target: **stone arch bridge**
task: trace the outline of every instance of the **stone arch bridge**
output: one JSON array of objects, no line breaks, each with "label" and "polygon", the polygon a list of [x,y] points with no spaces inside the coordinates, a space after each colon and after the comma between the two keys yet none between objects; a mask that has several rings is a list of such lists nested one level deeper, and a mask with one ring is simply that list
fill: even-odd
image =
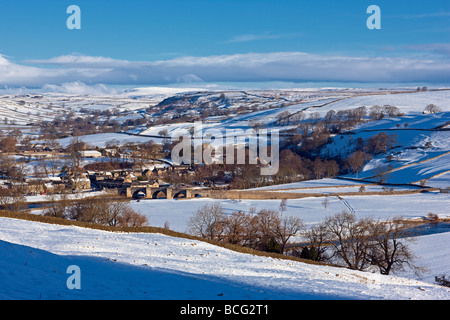
[{"label": "stone arch bridge", "polygon": [[[148,185],[133,185],[122,188],[118,190],[119,194],[124,195],[128,198],[134,198],[155,199],[162,198],[169,199],[188,198],[186,199],[200,197],[204,198],[221,199],[252,199],[259,200],[276,199],[280,200],[285,199],[295,199],[309,197],[323,197],[331,195],[327,193],[311,193],[279,192],[261,191],[239,190],[218,190],[203,188],[176,187],[152,185]],[[353,193],[356,195],[360,193]]]},{"label": "stone arch bridge", "polygon": [[154,199],[163,198],[168,199],[187,198],[206,197],[210,197],[210,190],[208,189],[185,188],[169,187],[140,186],[139,186],[131,186],[121,190],[120,193],[125,194],[127,198],[135,198],[142,197],[142,193],[145,199]]}]

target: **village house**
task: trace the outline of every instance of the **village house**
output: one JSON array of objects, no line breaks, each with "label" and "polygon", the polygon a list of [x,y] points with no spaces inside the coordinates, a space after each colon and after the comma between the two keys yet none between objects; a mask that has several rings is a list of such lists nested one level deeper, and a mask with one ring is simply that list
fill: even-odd
[{"label": "village house", "polygon": [[102,157],[102,153],[100,151],[94,150],[82,150],[84,151],[80,151],[80,156],[83,158],[98,158]]},{"label": "village house", "polygon": [[92,189],[91,184],[91,182],[87,175],[88,174],[82,174],[76,177],[73,177],[69,179],[69,186],[73,189],[71,190],[77,191],[84,190],[88,190]]}]

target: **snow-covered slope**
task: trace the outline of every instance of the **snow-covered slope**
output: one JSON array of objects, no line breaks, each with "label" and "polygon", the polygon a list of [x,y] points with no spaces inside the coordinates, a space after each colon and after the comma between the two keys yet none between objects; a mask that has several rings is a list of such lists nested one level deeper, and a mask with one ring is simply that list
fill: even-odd
[{"label": "snow-covered slope", "polygon": [[[355,271],[339,268],[306,264],[298,262],[238,253],[199,241],[171,237],[159,234],[127,233],[115,233],[70,226],[53,225],[0,217],[0,298],[7,299],[220,299],[450,299],[450,290],[445,288],[409,279]],[[69,276],[66,269],[71,265],[77,265],[81,271],[81,289],[68,290],[66,283]]]},{"label": "snow-covered slope", "polygon": [[381,106],[390,105],[398,107],[400,111],[406,114],[420,114],[428,104],[436,104],[443,111],[450,111],[450,91],[446,90],[442,91],[437,91],[415,92],[391,94],[392,93],[374,94],[368,94],[356,96],[341,100],[339,100],[324,107],[310,109],[311,112],[318,112],[323,115],[330,110],[335,110],[335,111],[355,108],[365,106],[368,108],[375,105]]}]

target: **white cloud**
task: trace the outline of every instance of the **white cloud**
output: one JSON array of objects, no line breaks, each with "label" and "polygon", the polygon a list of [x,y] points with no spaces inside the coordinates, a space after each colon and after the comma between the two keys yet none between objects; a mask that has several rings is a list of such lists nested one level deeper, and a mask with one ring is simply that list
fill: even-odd
[{"label": "white cloud", "polygon": [[450,12],[444,11],[439,11],[441,12],[436,12],[417,14],[412,14],[394,15],[389,17],[391,17],[395,18],[412,19],[434,18],[446,17],[450,17]]},{"label": "white cloud", "polygon": [[46,60],[34,60],[26,61],[27,64],[17,64],[0,55],[0,86],[33,86],[41,87],[47,84],[61,86],[66,83],[75,83],[117,85],[162,85],[179,82],[242,82],[281,81],[296,82],[300,81],[399,82],[449,82],[450,61],[430,58],[425,59],[397,57],[377,57],[377,58],[311,54],[302,52],[276,52],[272,53],[254,53],[197,57],[190,56],[158,61],[133,61],[113,59],[108,57],[97,57],[77,55],[69,55],[56,57]]},{"label": "white cloud", "polygon": [[227,43],[236,43],[247,42],[263,40],[282,39],[299,37],[303,35],[299,33],[274,34],[269,33],[265,33],[263,34],[246,34],[233,36],[232,38],[224,42]]},{"label": "white cloud", "polygon": [[433,53],[442,55],[450,57],[450,43],[434,43],[430,44],[412,45],[408,45],[407,48],[411,50],[427,51]]},{"label": "white cloud", "polygon": [[83,66],[87,67],[93,65],[97,67],[106,66],[124,66],[129,64],[129,62],[125,60],[121,60],[113,59],[108,57],[94,56],[72,55],[62,55],[64,56],[55,57],[45,60],[28,60],[24,62],[32,64],[51,65],[57,65],[76,66],[80,67]]},{"label": "white cloud", "polygon": [[108,87],[102,84],[88,85],[84,83],[79,81],[74,81],[76,82],[71,82],[63,83],[60,85],[47,84],[42,87],[42,91],[48,93],[61,93],[65,94],[86,95],[95,95],[116,94],[120,91]]},{"label": "white cloud", "polygon": [[65,82],[80,81],[93,81],[111,71],[113,69],[102,69],[95,66],[92,68],[83,68],[70,66],[66,67],[47,68],[17,64],[12,62],[5,58],[5,56],[0,55],[0,85],[9,86],[40,87],[48,83],[60,84]]}]

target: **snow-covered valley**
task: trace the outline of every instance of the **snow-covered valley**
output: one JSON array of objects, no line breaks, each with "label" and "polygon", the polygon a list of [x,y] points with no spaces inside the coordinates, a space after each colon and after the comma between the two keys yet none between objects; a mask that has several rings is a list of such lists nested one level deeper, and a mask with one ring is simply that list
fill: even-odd
[{"label": "snow-covered valley", "polygon": [[[270,299],[381,299],[385,300],[410,299],[450,300],[450,289],[435,284],[434,276],[445,274],[450,275],[450,232],[418,236],[411,246],[419,265],[427,269],[420,277],[409,270],[386,276],[379,274],[240,253],[200,241],[158,234],[109,232],[72,226],[55,225],[9,218],[0,218],[0,299]],[[430,192],[412,192],[428,187],[447,189],[450,180],[449,151],[450,91],[365,94],[356,90],[352,92],[328,90],[261,92],[207,92],[191,89],[179,94],[177,90],[160,92],[154,88],[143,88],[108,97],[99,97],[60,95],[41,95],[3,96],[0,100],[0,115],[4,120],[4,131],[20,127],[25,135],[35,138],[34,126],[26,126],[42,120],[51,121],[70,110],[75,116],[84,117],[87,111],[98,110],[103,117],[107,110],[116,110],[112,118],[120,122],[145,117],[156,119],[162,113],[176,115],[180,106],[189,115],[200,111],[189,108],[214,102],[223,115],[204,118],[204,129],[250,129],[253,122],[260,122],[272,129],[288,130],[296,127],[279,123],[280,115],[287,111],[290,115],[304,114],[306,120],[313,116],[322,118],[331,110],[339,111],[374,105],[396,105],[405,115],[362,123],[350,131],[334,135],[322,150],[322,155],[347,157],[354,151],[358,140],[366,140],[381,131],[396,135],[395,143],[388,156],[384,153],[371,157],[358,173],[345,174],[335,179],[328,178],[254,188],[250,190],[281,194],[298,193],[322,193],[320,197],[309,196],[287,200],[285,215],[300,218],[308,226],[313,226],[333,214],[351,208],[359,218],[389,219],[399,215],[412,220],[422,219],[432,213],[443,219],[450,218],[450,194],[432,188]],[[148,219],[150,226],[167,227],[174,231],[185,232],[190,218],[205,204],[218,201],[228,215],[236,211],[250,212],[265,209],[279,210],[280,200],[221,199],[198,198],[194,199],[174,199],[130,200],[131,207]],[[181,121],[169,123],[151,123],[122,132],[106,132],[78,136],[94,148],[103,148],[112,139],[120,145],[132,142],[162,141],[151,136],[166,130],[169,135],[183,129],[189,130],[194,123]],[[81,268],[81,290],[69,290],[65,282],[70,275],[66,271],[71,264]],[[382,165],[391,165],[385,184],[377,185],[376,168]],[[436,103],[442,111],[434,114],[424,114],[423,110],[428,103]],[[45,195],[27,196],[27,202],[46,201]],[[57,140],[64,148],[73,140],[70,136]],[[154,105],[163,106],[167,98],[168,109],[153,110]],[[325,197],[329,200],[325,208],[322,203]],[[389,190],[400,191],[390,195]],[[239,108],[247,110],[238,114]]]}]

